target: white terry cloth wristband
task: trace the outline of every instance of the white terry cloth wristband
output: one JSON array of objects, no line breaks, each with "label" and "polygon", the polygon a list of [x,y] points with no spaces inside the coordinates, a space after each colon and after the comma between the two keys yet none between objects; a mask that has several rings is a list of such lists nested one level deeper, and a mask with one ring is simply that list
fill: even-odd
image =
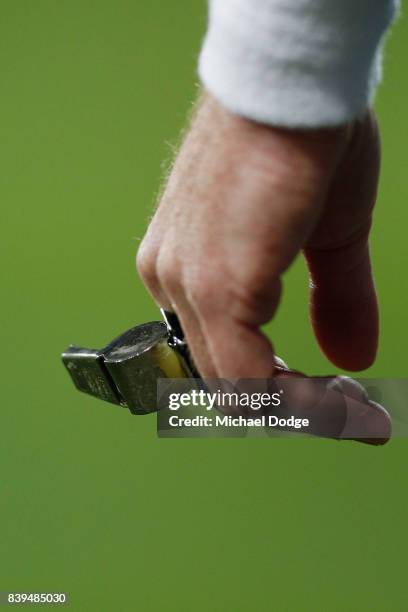
[{"label": "white terry cloth wristband", "polygon": [[221,104],[233,112],[257,121],[288,127],[316,127],[342,124],[360,115],[371,101],[381,77],[381,59],[384,34],[397,13],[399,0],[210,0],[209,13],[209,25],[199,60],[199,75],[205,86]]}]

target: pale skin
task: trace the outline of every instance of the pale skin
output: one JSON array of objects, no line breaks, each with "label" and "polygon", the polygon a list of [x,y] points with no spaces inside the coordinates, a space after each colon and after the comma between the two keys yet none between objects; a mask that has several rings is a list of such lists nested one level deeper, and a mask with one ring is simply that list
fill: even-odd
[{"label": "pale skin", "polygon": [[372,112],[368,111],[360,119],[336,128],[312,130],[294,130],[262,125],[230,113],[209,94],[204,93],[178,155],[153,218],[138,251],[137,268],[145,284],[158,305],[177,313],[199,372],[203,377],[234,378],[267,378],[275,374],[274,348],[259,327],[273,318],[280,300],[282,275],[299,253],[303,252],[309,267],[311,282],[311,320],[318,343],[326,356],[338,368],[359,371],[370,366],[375,359],[378,337],[378,309],[369,256],[368,239],[378,180],[380,149],[377,126]]}]

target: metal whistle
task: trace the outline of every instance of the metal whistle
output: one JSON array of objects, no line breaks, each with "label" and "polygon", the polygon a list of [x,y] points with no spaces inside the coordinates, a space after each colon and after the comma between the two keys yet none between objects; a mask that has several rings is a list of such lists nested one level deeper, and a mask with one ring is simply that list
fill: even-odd
[{"label": "metal whistle", "polygon": [[[192,359],[176,314],[162,310],[163,322],[156,321],[139,325],[126,331],[101,349],[91,349],[70,345],[62,354],[62,360],[77,389],[98,398],[129,409],[132,414],[146,414],[159,411],[166,394],[159,400],[157,385],[159,379],[195,379],[188,382],[199,389],[206,389],[206,383],[201,379]],[[383,407],[370,401],[361,385],[343,377],[307,377],[302,373],[289,369],[283,361],[275,356],[276,375],[283,383],[284,379],[294,378],[292,390],[296,398],[293,410],[300,416],[314,417],[309,434],[338,439],[345,438],[376,445],[385,443],[391,436],[391,418]],[[169,381],[170,387],[178,381]],[[319,404],[324,396],[325,401]]]},{"label": "metal whistle", "polygon": [[162,310],[163,322],[157,321],[139,325],[123,333],[101,349],[92,349],[71,345],[62,353],[62,360],[70,375],[77,389],[101,399],[129,409],[132,414],[145,414],[157,411],[157,379],[162,378],[176,378],[199,377],[190,355],[181,327],[176,314]]}]

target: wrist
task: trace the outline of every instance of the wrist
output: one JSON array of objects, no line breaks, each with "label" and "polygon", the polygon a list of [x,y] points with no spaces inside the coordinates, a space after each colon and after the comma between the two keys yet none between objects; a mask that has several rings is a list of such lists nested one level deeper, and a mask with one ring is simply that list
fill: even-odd
[{"label": "wrist", "polygon": [[203,146],[207,140],[208,132],[211,131],[212,137],[223,141],[230,157],[234,157],[234,162],[245,165],[248,171],[253,168],[267,176],[274,176],[277,172],[288,173],[297,173],[297,177],[319,174],[319,179],[328,180],[353,139],[358,121],[351,121],[337,127],[293,128],[270,125],[244,117],[231,111],[218,102],[210,92],[203,90],[197,114],[195,130],[202,133]]}]

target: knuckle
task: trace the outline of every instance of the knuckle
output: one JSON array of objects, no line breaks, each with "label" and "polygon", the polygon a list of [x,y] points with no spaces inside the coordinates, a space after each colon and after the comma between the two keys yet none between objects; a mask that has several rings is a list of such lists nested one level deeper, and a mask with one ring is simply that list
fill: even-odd
[{"label": "knuckle", "polygon": [[225,290],[227,294],[227,298],[231,315],[236,319],[250,323],[261,324],[269,320],[276,308],[280,298],[281,292],[281,282],[279,273],[273,265],[266,265],[261,262],[252,261],[238,269],[231,270],[229,276],[229,282]]},{"label": "knuckle", "polygon": [[188,301],[196,311],[196,312],[202,316],[207,316],[210,309],[211,297],[211,293],[201,285],[197,284],[192,287],[187,285],[186,290],[186,297]]},{"label": "knuckle", "polygon": [[158,281],[157,268],[157,254],[153,249],[149,247],[148,243],[144,241],[141,243],[136,256],[136,267],[140,276],[147,286],[152,286],[156,285]]},{"label": "knuckle", "polygon": [[174,289],[178,287],[180,283],[179,272],[178,267],[175,260],[167,250],[162,250],[159,254],[157,260],[156,267],[158,278],[161,284],[166,288],[170,290]]},{"label": "knuckle", "polygon": [[206,273],[202,273],[196,275],[188,280],[186,287],[187,298],[201,313],[206,315],[212,304],[213,305],[218,301],[220,294],[220,286],[223,287],[219,277],[215,277]]},{"label": "knuckle", "polygon": [[222,312],[238,322],[259,325],[268,322],[275,311],[280,298],[281,290],[281,283],[278,276],[266,274],[262,271],[258,274],[237,275],[229,272],[225,265],[220,264],[206,269],[202,269],[186,279],[185,287],[186,297],[203,319],[208,321]]},{"label": "knuckle", "polygon": [[257,284],[248,282],[244,283],[238,282],[229,275],[224,274],[221,267],[215,267],[211,271],[207,270],[195,275],[193,279],[190,278],[186,284],[186,295],[189,301],[204,318],[208,320],[214,315],[221,311],[238,320],[252,320],[255,314],[259,309],[260,303],[265,297]]},{"label": "knuckle", "polygon": [[266,285],[259,285],[256,283],[240,285],[235,284],[228,287],[226,294],[226,302],[228,306],[230,314],[235,320],[255,325],[260,325],[269,321],[275,311],[280,298],[281,288],[279,279]]},{"label": "knuckle", "polygon": [[257,306],[259,303],[257,297],[256,292],[251,290],[252,289],[247,286],[230,285],[226,291],[226,299],[228,302],[231,316],[237,320],[245,321],[252,318],[253,313],[256,312]]}]

